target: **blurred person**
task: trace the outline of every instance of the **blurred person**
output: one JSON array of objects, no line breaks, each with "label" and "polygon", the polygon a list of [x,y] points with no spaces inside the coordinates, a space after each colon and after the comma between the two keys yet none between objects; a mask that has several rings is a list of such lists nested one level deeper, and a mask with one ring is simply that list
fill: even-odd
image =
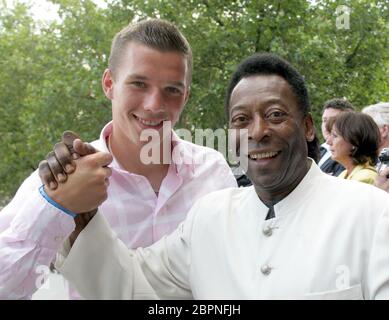
[{"label": "blurred person", "polygon": [[371,117],[365,114],[357,112],[347,112],[338,115],[327,122],[326,128],[330,133],[327,137],[327,142],[330,147],[331,155],[332,159],[343,165],[345,169],[339,176],[340,178],[359,181],[364,183],[373,184],[377,176],[377,171],[375,167],[377,160],[380,141],[380,135],[378,127]]},{"label": "blurred person", "polygon": [[[381,142],[379,148],[379,154],[384,156],[384,154],[389,154],[389,103],[380,103],[368,106],[362,109],[362,112],[371,116],[378,126],[380,131]],[[379,156],[376,167],[379,172],[382,165]],[[377,180],[376,185],[380,186],[382,182]]]},{"label": "blurred person", "polygon": [[389,192],[389,148],[384,148],[381,152],[379,156],[380,165],[379,165],[378,169],[378,173],[379,173],[375,181],[375,186],[384,190],[385,191]]},{"label": "blurred person", "polygon": [[380,171],[374,183],[375,186],[389,193],[389,167],[387,167]]},{"label": "blurred person", "polygon": [[336,98],[326,101],[323,106],[323,110],[321,128],[323,137],[325,141],[320,147],[320,158],[318,164],[322,171],[334,176],[338,176],[345,169],[342,165],[331,158],[331,152],[328,144],[326,143],[329,133],[326,128],[327,121],[333,117],[343,112],[352,111],[355,109],[350,102],[343,98]]},{"label": "blurred person", "polygon": [[373,118],[379,128],[380,133],[381,141],[379,148],[380,153],[383,148],[389,148],[389,103],[380,103],[368,106],[362,109],[362,113],[367,114]]}]

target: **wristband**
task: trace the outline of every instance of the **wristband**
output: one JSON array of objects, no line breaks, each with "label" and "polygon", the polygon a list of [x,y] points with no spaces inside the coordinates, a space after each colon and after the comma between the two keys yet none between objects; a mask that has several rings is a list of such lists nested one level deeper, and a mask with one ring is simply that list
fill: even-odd
[{"label": "wristband", "polygon": [[52,205],[66,214],[69,215],[74,218],[78,215],[77,214],[72,212],[69,210],[63,207],[57,203],[52,199],[48,196],[44,189],[44,185],[42,185],[39,189],[39,191],[43,198]]}]

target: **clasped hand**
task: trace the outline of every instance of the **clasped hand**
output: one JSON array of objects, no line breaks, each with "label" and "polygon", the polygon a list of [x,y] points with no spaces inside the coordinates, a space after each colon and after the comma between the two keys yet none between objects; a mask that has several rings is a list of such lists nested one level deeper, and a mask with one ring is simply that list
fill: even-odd
[{"label": "clasped hand", "polygon": [[107,166],[111,163],[113,158],[109,153],[97,151],[89,144],[80,140],[78,136],[70,131],[65,131],[62,137],[62,142],[56,144],[53,149],[39,165],[39,175],[42,181],[45,186],[45,190],[48,196],[63,207],[77,214],[94,212],[98,206],[106,200],[107,196],[107,189],[109,185],[109,178],[112,172]]}]

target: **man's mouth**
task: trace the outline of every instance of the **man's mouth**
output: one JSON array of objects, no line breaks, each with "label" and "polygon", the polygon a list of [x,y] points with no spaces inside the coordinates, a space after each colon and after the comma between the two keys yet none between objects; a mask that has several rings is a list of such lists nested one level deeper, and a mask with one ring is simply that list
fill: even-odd
[{"label": "man's mouth", "polygon": [[275,157],[281,152],[253,152],[248,155],[249,159],[257,161],[260,160],[266,159],[270,159]]},{"label": "man's mouth", "polygon": [[164,120],[156,120],[144,119],[139,117],[135,115],[133,115],[136,120],[138,121],[142,124],[146,126],[154,127],[158,127],[162,124]]}]

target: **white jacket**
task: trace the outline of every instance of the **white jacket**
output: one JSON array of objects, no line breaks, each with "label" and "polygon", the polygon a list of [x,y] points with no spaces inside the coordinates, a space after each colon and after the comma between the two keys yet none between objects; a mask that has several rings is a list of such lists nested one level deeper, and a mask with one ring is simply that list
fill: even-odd
[{"label": "white jacket", "polygon": [[200,199],[191,210],[187,218],[175,232],[146,249],[128,250],[109,228],[103,217],[98,213],[80,235],[71,250],[64,248],[58,259],[57,267],[77,288],[86,299],[178,299],[183,298],[212,299],[389,299],[389,194],[372,186],[357,182],[344,180],[323,174],[316,165],[312,164],[310,170],[294,191],[274,206],[276,218],[265,220],[268,209],[257,196],[253,187],[243,188],[232,188],[214,192]]}]

